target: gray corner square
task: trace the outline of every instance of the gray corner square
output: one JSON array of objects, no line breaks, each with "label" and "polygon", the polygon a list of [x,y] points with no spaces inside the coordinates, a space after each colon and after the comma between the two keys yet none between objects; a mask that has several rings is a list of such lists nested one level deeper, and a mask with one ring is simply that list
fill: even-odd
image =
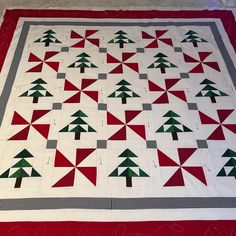
[{"label": "gray corner square", "polygon": [[146,147],[150,149],[154,149],[157,148],[157,144],[155,140],[147,140],[146,143]]},{"label": "gray corner square", "polygon": [[57,145],[57,140],[47,140],[47,143],[46,148],[49,149],[56,149]]},{"label": "gray corner square", "polygon": [[182,48],[180,47],[174,47],[174,51],[177,52],[183,52]]},{"label": "gray corner square", "polygon": [[98,73],[98,79],[101,80],[106,80],[107,78],[107,74],[100,73],[99,75]]},{"label": "gray corner square", "polygon": [[66,73],[57,73],[57,79],[65,79],[66,75]]},{"label": "gray corner square", "polygon": [[98,103],[98,110],[107,110],[107,104],[102,103]]},{"label": "gray corner square", "polygon": [[62,103],[53,103],[52,106],[52,110],[61,110],[62,108]]},{"label": "gray corner square", "polygon": [[97,140],[97,148],[104,149],[108,148],[107,147],[107,141],[105,140]]},{"label": "gray corner square", "polygon": [[61,52],[69,52],[69,47],[62,47],[61,50]]},{"label": "gray corner square", "polygon": [[138,48],[136,49],[137,53],[144,53],[145,52],[144,48]]},{"label": "gray corner square", "polygon": [[189,78],[189,74],[187,73],[180,73],[180,77],[183,79],[185,79]]},{"label": "gray corner square", "polygon": [[143,80],[147,80],[148,78],[147,74],[139,74],[139,79]]},{"label": "gray corner square", "polygon": [[208,148],[208,145],[206,140],[196,140],[198,148]]},{"label": "gray corner square", "polygon": [[99,52],[102,53],[107,53],[107,48],[99,48]]},{"label": "gray corner square", "polygon": [[198,110],[198,108],[197,103],[187,103],[188,109],[191,110]]},{"label": "gray corner square", "polygon": [[142,104],[142,109],[145,110],[152,110],[152,104],[144,103],[146,104]]}]

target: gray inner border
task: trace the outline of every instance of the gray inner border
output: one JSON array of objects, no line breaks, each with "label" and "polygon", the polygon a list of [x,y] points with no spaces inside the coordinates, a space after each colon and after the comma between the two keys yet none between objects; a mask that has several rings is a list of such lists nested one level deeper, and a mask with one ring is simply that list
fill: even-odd
[{"label": "gray inner border", "polygon": [[[79,198],[75,197],[69,198],[57,198],[54,197],[50,198],[33,198],[11,199],[0,199],[0,211],[13,210],[26,210],[49,209],[103,209],[112,210],[110,209],[118,210],[153,209],[160,209],[207,208],[236,208],[236,197],[172,197],[164,198],[160,197],[154,198]],[[7,104],[15,78],[21,58],[24,48],[26,39],[31,25],[39,25],[50,26],[61,25],[84,26],[140,26],[144,27],[153,26],[184,26],[188,25],[197,26],[206,26],[210,27],[215,40],[223,58],[234,85],[236,88],[236,70],[233,62],[225,46],[219,31],[215,22],[150,22],[146,23],[140,22],[131,22],[127,23],[119,22],[63,22],[65,21],[57,22],[47,22],[39,21],[41,22],[26,21],[23,25],[19,39],[5,84],[0,99],[0,106],[1,110],[0,117],[0,125],[3,119]]]}]

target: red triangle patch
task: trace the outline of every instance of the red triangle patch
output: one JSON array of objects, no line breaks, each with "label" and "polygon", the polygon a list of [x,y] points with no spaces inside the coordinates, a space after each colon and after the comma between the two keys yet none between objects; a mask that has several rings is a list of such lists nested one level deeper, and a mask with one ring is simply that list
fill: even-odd
[{"label": "red triangle patch", "polygon": [[43,63],[41,63],[32,68],[27,71],[28,72],[36,72],[34,73],[38,72],[41,72],[43,67]]},{"label": "red triangle patch", "polygon": [[96,79],[83,79],[82,78],[81,87],[82,90],[88,87],[97,81]]},{"label": "red triangle patch", "polygon": [[167,92],[164,92],[161,96],[154,101],[153,104],[165,104],[169,103],[169,100]]},{"label": "red triangle patch", "polygon": [[141,32],[142,34],[142,38],[145,39],[153,39],[156,38],[147,33],[143,31]]},{"label": "red triangle patch", "polygon": [[87,38],[88,41],[94,45],[98,47],[99,47],[99,39],[91,38],[92,39]]},{"label": "red triangle patch", "polygon": [[76,166],[77,166],[86,158],[93,152],[97,149],[94,148],[80,148],[76,149]]},{"label": "red triangle patch", "polygon": [[41,59],[32,53],[30,53],[28,60],[28,62],[42,62],[42,59]]},{"label": "red triangle patch", "polygon": [[15,125],[27,125],[30,123],[27,121],[20,115],[16,112],[14,112],[13,119],[12,118],[12,123],[10,124]]},{"label": "red triangle patch", "polygon": [[220,123],[223,123],[228,116],[235,110],[233,109],[220,109],[222,110],[217,110],[217,112],[219,119]]},{"label": "red triangle patch", "polygon": [[178,164],[165,154],[158,149],[157,148],[157,153],[160,167],[161,166],[179,166]]},{"label": "red triangle patch", "polygon": [[224,124],[223,126],[228,129],[232,132],[236,134],[236,124]]},{"label": "red triangle patch", "polygon": [[75,173],[75,169],[74,169],[69,172],[62,178],[56,183],[51,187],[67,187],[74,186]]},{"label": "red triangle patch", "polygon": [[160,41],[170,46],[173,46],[172,40],[169,38],[162,38],[164,39],[159,38]]},{"label": "red triangle patch", "polygon": [[49,112],[51,111],[49,110],[34,110],[32,116],[31,123],[35,122],[37,120]]},{"label": "red triangle patch", "polygon": [[146,140],[145,127],[144,125],[129,125],[127,126],[131,129],[137,134],[145,140]]},{"label": "red triangle patch", "polygon": [[153,82],[149,80],[148,79],[149,91],[165,91],[165,90]]},{"label": "red triangle patch", "polygon": [[72,96],[63,102],[66,103],[80,103],[81,97],[81,92],[78,92]]},{"label": "red triangle patch", "polygon": [[98,92],[96,91],[83,91],[84,95],[85,94],[95,101],[98,102]]},{"label": "red triangle patch", "polygon": [[126,124],[130,122],[132,120],[138,115],[142,112],[139,110],[132,110],[130,111],[125,111],[125,118]]},{"label": "red triangle patch", "polygon": [[168,30],[155,30],[156,38],[158,38],[165,34]]},{"label": "red triangle patch", "polygon": [[201,63],[198,64],[198,65],[193,68],[193,69],[188,72],[190,73],[204,73],[204,71],[203,67]]},{"label": "red triangle patch", "polygon": [[71,47],[80,48],[84,48],[85,46],[85,39],[82,39],[82,40],[78,42],[71,46]]},{"label": "red triangle patch", "polygon": [[166,187],[177,186],[185,186],[184,180],[183,178],[183,174],[181,168],[179,168],[172,176],[165,184],[164,186]]},{"label": "red triangle patch", "polygon": [[199,61],[195,59],[192,57],[191,57],[188,55],[184,53],[183,54],[185,62],[190,62],[191,63],[195,62],[199,62]]},{"label": "red triangle patch", "polygon": [[183,165],[190,157],[197,149],[195,148],[178,148],[178,152],[180,163],[180,165]]},{"label": "red triangle patch", "polygon": [[121,63],[120,65],[119,65],[111,71],[108,73],[113,74],[119,74],[123,73],[123,67]]},{"label": "red triangle patch", "polygon": [[144,48],[158,48],[159,44],[158,46],[158,43],[156,39],[154,40],[149,44]]},{"label": "red triangle patch", "polygon": [[22,130],[10,138],[9,140],[27,140],[30,128],[30,125],[29,125]]},{"label": "red triangle patch", "polygon": [[198,52],[201,63],[202,62],[211,54],[213,53],[211,52]]},{"label": "red triangle patch", "polygon": [[79,91],[79,88],[78,88],[73,84],[69,81],[65,79],[64,86],[64,91]]},{"label": "red triangle patch", "polygon": [[107,54],[107,63],[122,63],[120,61],[109,54]]},{"label": "red triangle patch", "polygon": [[97,32],[99,31],[97,30],[86,30],[85,32],[85,36],[86,38],[96,33]]},{"label": "red triangle patch", "polygon": [[219,66],[217,62],[204,62],[202,63],[220,72],[220,70]]},{"label": "red triangle patch", "polygon": [[113,135],[108,139],[110,140],[126,140],[127,139],[126,134],[126,126],[123,127]]},{"label": "red triangle patch", "polygon": [[77,167],[77,168],[91,183],[96,186],[97,170],[97,168],[95,167]]},{"label": "red triangle patch", "polygon": [[134,53],[122,53],[122,62],[124,62],[128,60],[130,58],[136,54]]},{"label": "red triangle patch", "polygon": [[124,125],[124,123],[109,112],[107,112],[107,124],[110,125]]},{"label": "red triangle patch", "polygon": [[138,63],[124,63],[124,65],[125,65],[136,72],[139,73],[139,67]]},{"label": "red triangle patch", "polygon": [[56,150],[54,165],[54,167],[74,167],[74,166],[62,153],[58,150]]},{"label": "red triangle patch", "polygon": [[73,38],[83,38],[81,35],[76,32],[72,30],[71,29],[71,33],[70,37]]},{"label": "red triangle patch", "polygon": [[48,137],[50,126],[49,124],[32,124],[32,128],[33,126],[46,140]]},{"label": "red triangle patch", "polygon": [[200,119],[202,124],[218,124],[220,123],[216,121],[210,117],[199,111],[199,113]]},{"label": "red triangle patch", "polygon": [[44,62],[55,71],[58,72],[59,66],[59,62]]},{"label": "red triangle patch", "polygon": [[223,130],[221,125],[217,127],[213,132],[207,139],[210,140],[225,140],[225,138]]},{"label": "red triangle patch", "polygon": [[175,96],[184,101],[187,102],[186,96],[184,91],[170,91],[168,92]]},{"label": "red triangle patch", "polygon": [[181,80],[179,79],[165,79],[166,90],[167,89],[168,90],[172,87]]},{"label": "red triangle patch", "polygon": [[58,54],[60,52],[52,51],[47,51],[45,54],[44,61],[45,61],[54,56]]},{"label": "red triangle patch", "polygon": [[204,172],[202,167],[183,167],[183,169],[195,177],[204,184],[207,185],[207,183],[205,177]]}]

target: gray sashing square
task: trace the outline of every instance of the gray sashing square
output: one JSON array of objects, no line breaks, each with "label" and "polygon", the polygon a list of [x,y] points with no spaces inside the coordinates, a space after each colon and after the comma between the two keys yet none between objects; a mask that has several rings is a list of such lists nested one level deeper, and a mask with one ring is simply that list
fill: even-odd
[{"label": "gray sashing square", "polygon": [[107,104],[103,103],[98,103],[98,110],[107,110]]},{"label": "gray sashing square", "polygon": [[187,73],[180,73],[180,76],[182,79],[189,78],[189,74]]},{"label": "gray sashing square", "polygon": [[62,47],[61,50],[61,52],[69,52],[69,47]]},{"label": "gray sashing square", "polygon": [[46,148],[49,149],[55,149],[57,146],[57,140],[48,140],[47,143]]},{"label": "gray sashing square", "polygon": [[139,79],[143,80],[147,80],[148,78],[147,74],[139,74]]},{"label": "gray sashing square", "polygon": [[64,79],[66,77],[66,73],[57,73],[57,79]]},{"label": "gray sashing square", "polygon": [[196,140],[198,148],[208,148],[208,145],[206,140]]},{"label": "gray sashing square", "polygon": [[137,53],[144,53],[145,52],[144,48],[138,48],[136,49]]},{"label": "gray sashing square", "polygon": [[197,103],[187,103],[188,109],[191,110],[198,110],[198,108]]},{"label": "gray sashing square", "polygon": [[145,103],[147,104],[142,104],[142,109],[145,110],[152,110],[152,104]]},{"label": "gray sashing square", "polygon": [[99,52],[102,53],[106,53],[107,52],[107,48],[99,48]]},{"label": "gray sashing square", "polygon": [[107,78],[107,74],[98,74],[98,79],[101,80],[106,80]]},{"label": "gray sashing square", "polygon": [[53,103],[52,108],[52,110],[61,110],[62,108],[62,103]]},{"label": "gray sashing square", "polygon": [[146,147],[150,149],[154,149],[157,148],[157,144],[155,140],[147,140],[146,143]]},{"label": "gray sashing square", "polygon": [[104,149],[108,148],[107,147],[107,141],[105,140],[97,140],[97,148]]},{"label": "gray sashing square", "polygon": [[182,48],[180,47],[174,47],[174,51],[177,52],[183,52]]}]

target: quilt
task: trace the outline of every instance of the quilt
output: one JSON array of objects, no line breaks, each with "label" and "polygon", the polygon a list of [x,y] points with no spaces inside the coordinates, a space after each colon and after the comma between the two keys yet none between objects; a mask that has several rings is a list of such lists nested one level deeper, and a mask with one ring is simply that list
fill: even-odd
[{"label": "quilt", "polygon": [[[1,29],[0,120],[0,221],[5,222],[34,221],[77,221],[104,222],[210,220],[236,220],[236,194],[236,60],[235,19],[231,11],[168,11],[116,11],[24,10],[7,10]],[[231,222],[229,229],[233,228],[235,221]]]}]

